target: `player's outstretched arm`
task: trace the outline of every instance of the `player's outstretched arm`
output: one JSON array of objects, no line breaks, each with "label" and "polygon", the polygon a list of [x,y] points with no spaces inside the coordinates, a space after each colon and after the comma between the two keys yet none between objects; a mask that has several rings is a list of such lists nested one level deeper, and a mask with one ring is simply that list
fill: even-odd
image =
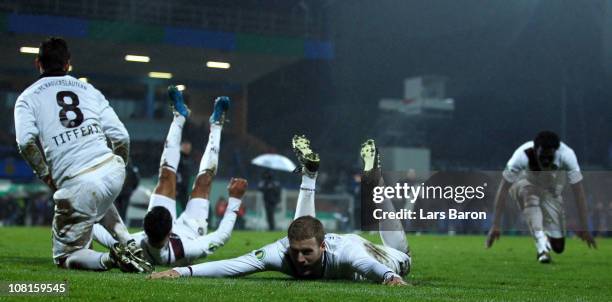
[{"label": "player's outstretched arm", "polygon": [[217,230],[210,234],[215,245],[223,245],[229,240],[237,218],[237,213],[240,209],[243,197],[248,187],[248,183],[246,179],[240,178],[231,178],[227,188],[229,197],[226,213],[221,221]]},{"label": "player's outstretched arm", "polygon": [[151,279],[172,278],[197,276],[198,277],[233,277],[242,276],[263,271],[279,271],[287,274],[290,273],[284,269],[288,267],[285,260],[286,244],[282,244],[286,238],[267,245],[260,249],[251,252],[245,255],[232,259],[208,262],[186,267],[177,267],[167,271],[152,274],[147,278]]},{"label": "player's outstretched arm", "polygon": [[493,245],[494,241],[499,239],[500,235],[500,229],[501,219],[506,200],[511,183],[506,180],[502,178],[495,198],[495,209],[493,221],[491,228],[488,233],[487,238],[485,244],[486,248],[489,248]]},{"label": "player's outstretched arm", "polygon": [[589,248],[597,248],[596,243],[594,239],[588,229],[588,216],[586,200],[585,195],[584,188],[581,181],[578,182],[572,185],[572,189],[576,203],[577,208],[579,217],[579,228],[575,233],[587,244]]},{"label": "player's outstretched arm", "polygon": [[242,276],[262,271],[265,269],[263,262],[262,262],[252,253],[232,259],[208,262],[186,267],[177,267],[166,271],[153,273],[147,278],[152,279],[163,279],[183,277],[233,277]]}]

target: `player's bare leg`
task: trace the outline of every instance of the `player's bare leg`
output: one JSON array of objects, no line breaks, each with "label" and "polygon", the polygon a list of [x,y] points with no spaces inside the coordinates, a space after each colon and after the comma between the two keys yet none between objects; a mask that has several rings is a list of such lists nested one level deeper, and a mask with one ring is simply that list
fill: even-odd
[{"label": "player's bare leg", "polygon": [[[371,183],[374,186],[384,186],[384,181],[382,177],[382,173],[379,153],[374,141],[375,140],[369,139],[362,144],[360,152],[364,167],[362,177],[362,181]],[[409,254],[409,247],[403,227],[399,220],[391,219],[385,219],[379,223],[380,234],[382,241],[385,246],[391,247],[404,253]],[[383,211],[388,212],[394,212],[395,210],[391,200],[385,199],[382,203]]]},{"label": "player's bare leg", "polygon": [[298,197],[294,219],[304,216],[310,216],[315,217],[315,190],[317,173],[320,160],[319,155],[311,150],[310,141],[303,135],[295,135],[292,140],[292,147],[300,164],[297,168],[296,171],[302,174],[302,180]]},{"label": "player's bare leg", "polygon": [[[185,215],[196,222],[201,235],[207,233],[209,209],[210,204],[209,197],[214,176],[218,168],[221,134],[226,115],[230,105],[230,98],[223,96],[216,98],[214,105],[214,109],[209,121],[210,125],[210,131],[208,141],[203,155],[200,162],[199,171],[194,184],[190,198],[186,206]],[[236,204],[231,199],[227,209],[236,207],[235,212],[240,207],[240,203]],[[230,231],[234,224],[232,221]]]}]

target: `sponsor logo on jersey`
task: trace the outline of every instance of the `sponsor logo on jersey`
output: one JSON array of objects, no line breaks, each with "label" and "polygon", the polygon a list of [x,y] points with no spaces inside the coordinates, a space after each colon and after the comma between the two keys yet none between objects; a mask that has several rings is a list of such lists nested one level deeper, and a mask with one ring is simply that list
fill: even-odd
[{"label": "sponsor logo on jersey", "polygon": [[263,250],[258,250],[254,253],[255,255],[258,260],[263,260],[263,259],[265,256],[265,251]]}]

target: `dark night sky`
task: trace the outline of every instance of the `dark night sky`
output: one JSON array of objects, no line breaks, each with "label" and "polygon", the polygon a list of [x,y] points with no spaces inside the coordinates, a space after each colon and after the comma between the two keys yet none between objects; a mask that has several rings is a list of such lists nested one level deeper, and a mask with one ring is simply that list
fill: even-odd
[{"label": "dark night sky", "polygon": [[[384,97],[401,97],[403,93],[403,79],[414,76],[434,74],[448,77],[448,96],[455,98],[457,106],[453,119],[430,127],[427,145],[431,148],[434,162],[439,160],[455,162],[467,166],[486,168],[502,168],[512,151],[521,143],[532,138],[539,130],[550,129],[566,136],[561,138],[575,149],[583,165],[605,164],[607,150],[612,138],[612,112],[610,79],[605,67],[604,43],[609,43],[605,30],[606,6],[604,1],[465,1],[335,1],[328,6],[330,36],[335,45],[336,58],[331,63],[304,62],[270,76],[253,85],[251,101],[258,101],[257,88],[272,85],[284,87],[278,95],[284,101],[272,108],[252,107],[251,112],[286,122],[268,140],[277,146],[284,146],[293,132],[303,129],[335,160],[354,161],[356,157],[345,155],[356,150],[360,141],[376,133],[377,101]],[[565,88],[567,99],[567,132],[563,131],[561,124],[561,100]],[[269,128],[264,121],[252,122],[255,128]]]}]

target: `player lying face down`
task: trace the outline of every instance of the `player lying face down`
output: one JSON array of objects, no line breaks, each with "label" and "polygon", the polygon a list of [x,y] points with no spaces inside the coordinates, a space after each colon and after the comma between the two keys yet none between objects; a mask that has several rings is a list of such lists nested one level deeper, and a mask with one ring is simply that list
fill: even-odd
[{"label": "player lying face down", "polygon": [[[383,245],[377,245],[357,235],[325,233],[321,222],[315,218],[315,190],[319,156],[310,149],[310,141],[303,136],[294,136],[292,144],[301,165],[302,179],[294,219],[288,229],[286,237],[239,257],[224,260],[208,262],[182,267],[176,267],[170,270],[151,274],[149,279],[188,277],[236,277],[264,271],[273,271],[280,272],[298,279],[338,279],[359,281],[366,280],[387,285],[407,285],[402,276],[407,276],[411,266],[411,258],[405,234],[401,225],[392,230],[380,232]],[[362,147],[361,154],[364,161],[364,175],[374,183],[381,183],[380,174],[380,163],[373,140],[368,140]]]}]

